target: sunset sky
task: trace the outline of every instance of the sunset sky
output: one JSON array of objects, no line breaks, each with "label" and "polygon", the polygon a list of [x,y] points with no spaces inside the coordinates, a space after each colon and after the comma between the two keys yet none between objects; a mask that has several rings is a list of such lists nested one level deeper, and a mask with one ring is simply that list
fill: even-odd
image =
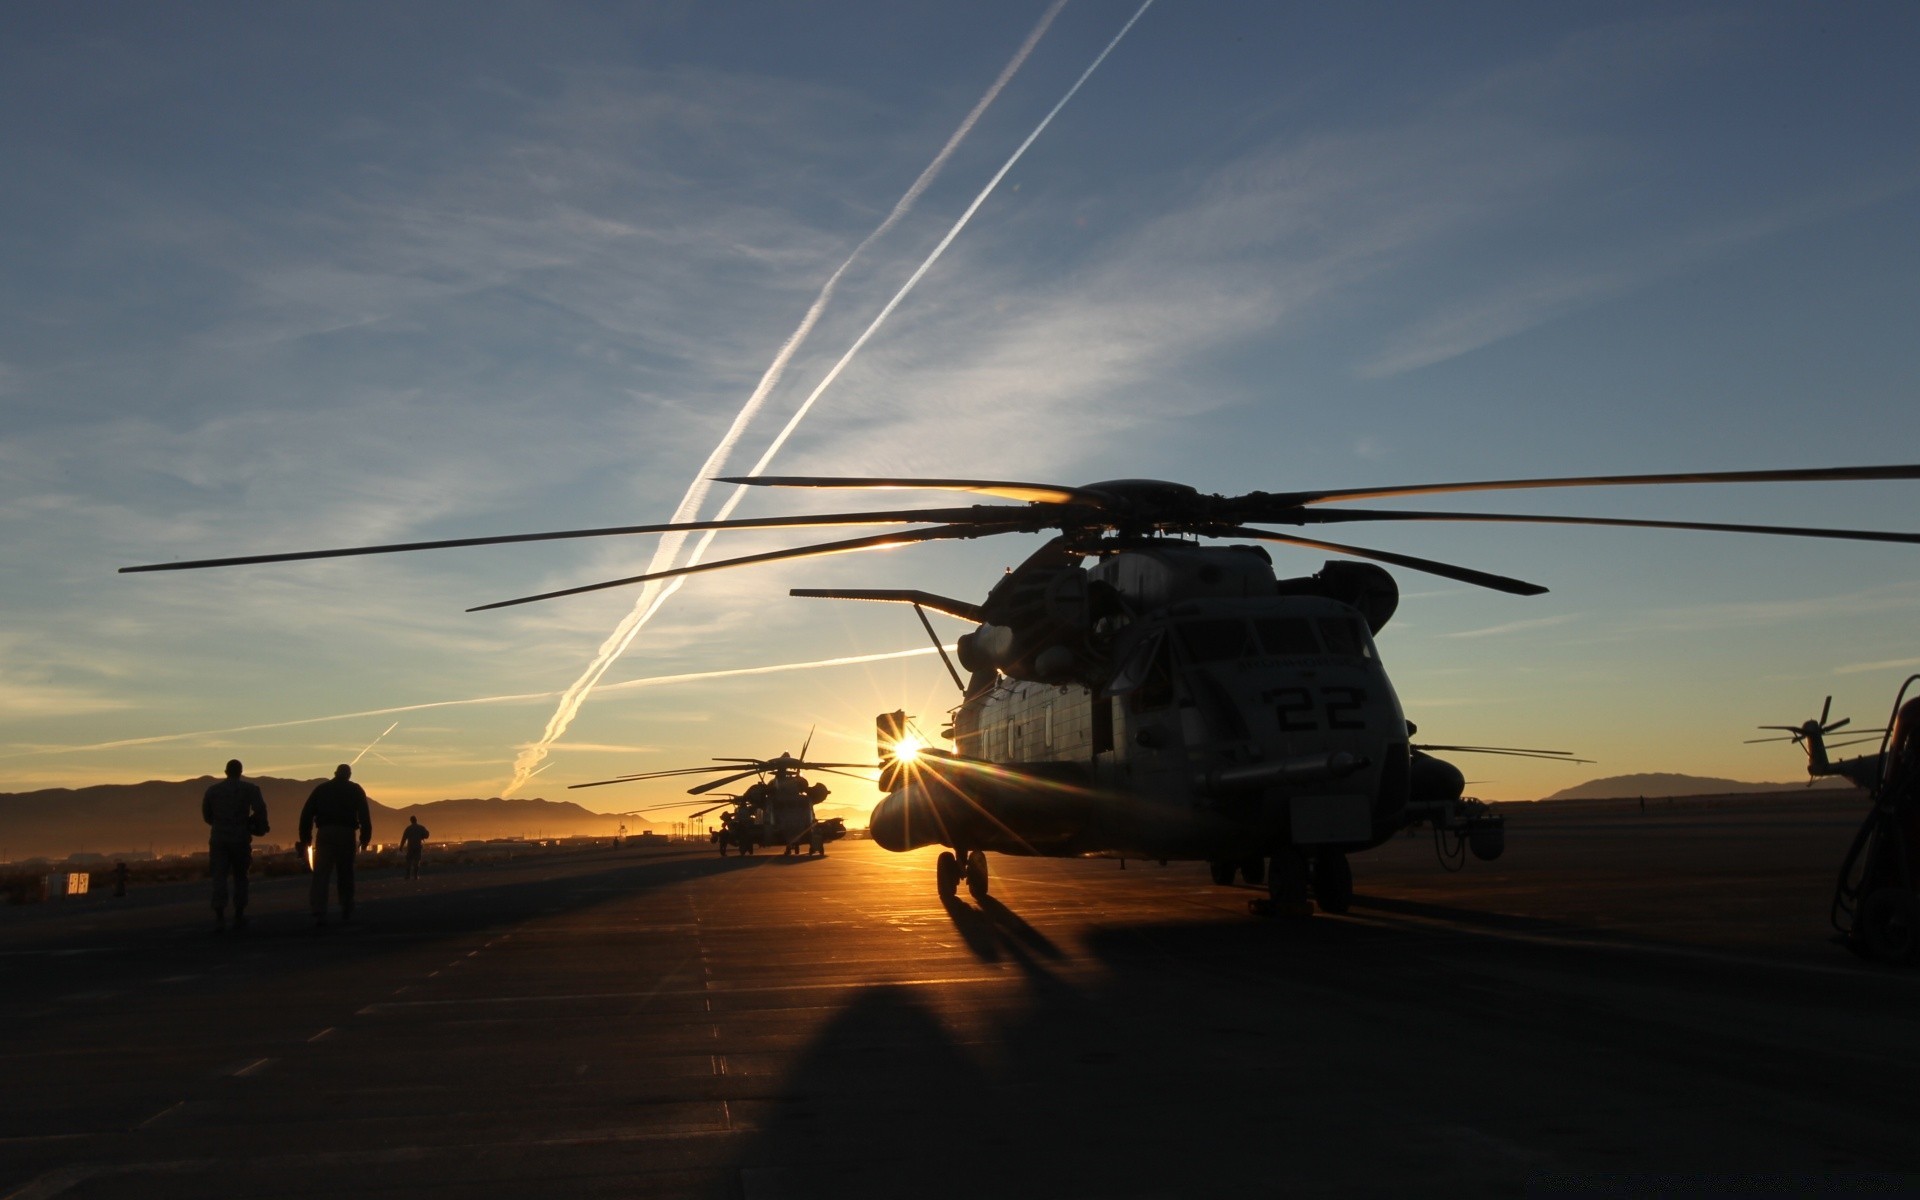
[{"label": "sunset sky", "polygon": [[[789,599],[791,586],[911,586],[974,600],[1039,541],[995,538],[697,576],[665,600],[539,756],[555,710],[635,604],[637,588],[473,615],[467,606],[644,570],[660,539],[640,537],[176,574],[116,575],[116,567],[171,559],[668,520],[788,343],[797,343],[717,474],[745,473],[816,390],[770,473],[965,476],[1061,482],[1152,476],[1223,492],[1550,475],[1920,462],[1920,7],[1900,4],[1152,4],[1044,128],[1040,125],[1140,9],[1138,2],[874,3],[9,5],[0,25],[0,791],[213,774],[233,755],[252,773],[312,777],[366,749],[358,775],[386,803],[496,794],[542,795],[614,810],[674,797],[673,783],[567,793],[567,783],[782,750],[870,758],[874,713],[902,706],[935,731],[957,693],[930,653],[765,673],[758,669],[926,649],[910,609]],[[1789,780],[1801,770],[1791,747],[1741,745],[1755,725],[1833,712],[1875,726],[1920,658],[1920,548],[1657,531],[1382,525],[1351,540],[1540,581],[1551,593],[1522,599],[1399,571],[1403,602],[1379,649],[1423,740],[1573,749],[1597,765],[1461,759],[1477,795],[1531,799],[1592,776],[1657,771]],[[1920,483],[1567,491],[1464,499],[1461,508],[1920,530]],[[722,535],[709,558],[801,543],[801,532]],[[739,516],[851,504],[758,490]],[[1278,548],[1283,573],[1316,571],[1325,555]],[[878,793],[844,779],[837,796],[864,808]]]}]

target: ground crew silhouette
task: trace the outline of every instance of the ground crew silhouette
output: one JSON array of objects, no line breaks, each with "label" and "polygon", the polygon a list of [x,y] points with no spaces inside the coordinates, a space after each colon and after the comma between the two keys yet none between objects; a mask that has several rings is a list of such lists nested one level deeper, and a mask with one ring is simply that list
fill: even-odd
[{"label": "ground crew silhouette", "polygon": [[[234,911],[233,928],[237,931],[246,928],[245,910],[248,899],[248,875],[251,859],[251,838],[269,831],[265,801],[257,785],[241,777],[243,764],[237,759],[226,762],[225,778],[208,787],[203,797],[203,819],[209,827],[209,863],[212,880],[211,901],[216,920],[215,932],[225,931],[230,884]],[[118,894],[124,894],[124,876],[120,877]]]},{"label": "ground crew silhouette", "polygon": [[351,781],[351,765],[339,764],[333,778],[316,786],[301,811],[298,849],[304,850],[310,841],[313,847],[313,879],[309,896],[316,929],[325,926],[329,876],[337,877],[337,892],[342,921],[351,922],[354,902],[354,863],[356,848],[365,849],[371,842],[371,827],[367,796],[361,786]]},{"label": "ground crew silhouette", "polygon": [[427,828],[419,824],[417,816],[410,816],[408,825],[400,834],[405,853],[405,879],[417,880],[419,876],[419,864],[425,839],[430,835]]}]

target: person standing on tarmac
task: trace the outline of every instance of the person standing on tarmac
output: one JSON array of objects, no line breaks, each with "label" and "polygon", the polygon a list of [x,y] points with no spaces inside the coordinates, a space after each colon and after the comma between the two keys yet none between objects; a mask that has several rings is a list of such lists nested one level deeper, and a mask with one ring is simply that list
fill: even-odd
[{"label": "person standing on tarmac", "polygon": [[429,835],[427,828],[419,824],[417,816],[410,816],[408,826],[402,831],[401,838],[405,854],[405,879],[416,881],[419,877],[419,867],[424,841]]},{"label": "person standing on tarmac", "polygon": [[298,849],[304,850],[310,841],[314,851],[310,899],[316,929],[325,926],[329,876],[337,876],[338,901],[343,922],[352,921],[354,885],[354,863],[356,848],[365,849],[371,842],[371,826],[367,795],[359,784],[351,782],[351,765],[339,764],[332,778],[315,787],[301,811]]},{"label": "person standing on tarmac", "polygon": [[[203,819],[210,828],[209,861],[212,879],[211,901],[216,921],[215,933],[225,931],[230,884],[234,911],[233,929],[245,929],[252,836],[268,833],[267,810],[259,786],[242,777],[243,764],[237,759],[226,762],[225,778],[208,787],[203,798]],[[124,874],[118,877],[117,895],[124,894]]]}]

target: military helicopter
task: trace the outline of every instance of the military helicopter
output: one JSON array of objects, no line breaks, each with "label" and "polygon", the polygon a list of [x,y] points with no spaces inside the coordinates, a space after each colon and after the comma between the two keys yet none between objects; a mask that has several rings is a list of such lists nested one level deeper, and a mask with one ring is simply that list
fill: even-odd
[{"label": "military helicopter", "polygon": [[[797,595],[909,603],[931,634],[927,608],[977,624],[957,642],[966,681],[946,662],[963,696],[948,728],[955,751],[915,746],[899,713],[877,719],[883,798],[870,820],[875,841],[893,851],[940,844],[935,883],[944,900],[964,881],[977,897],[988,892],[987,853],[1205,860],[1218,878],[1264,878],[1268,895],[1252,907],[1271,915],[1346,910],[1353,894],[1348,854],[1377,846],[1415,820],[1452,831],[1489,858],[1505,844],[1497,815],[1463,804],[1464,773],[1416,742],[1372,640],[1398,608],[1398,586],[1380,562],[1520,596],[1544,593],[1542,585],[1436,560],[1262,528],[1379,521],[1507,523],[1673,529],[1920,544],[1920,533],[1555,515],[1339,507],[1350,502],[1416,495],[1576,487],[1918,479],[1920,465],[1515,479],[1212,496],[1180,483],[1132,478],[1078,486],[971,479],[748,477],[722,481],[794,488],[950,490],[1014,502],[627,526],[151,564],[122,570],[173,570],[502,543],[680,530],[894,524],[925,526],[673,568],[480,605],[480,611],[704,571],[933,541],[1049,531],[1056,534],[975,603],[915,590],[796,589]],[[1307,577],[1278,578],[1263,542],[1346,555]]]},{"label": "military helicopter", "polygon": [[[804,847],[807,856],[825,855],[825,845],[846,835],[844,818],[819,818],[814,810],[832,793],[824,783],[807,783],[803,770],[848,775],[847,767],[872,771],[870,764],[807,762],[805,744],[800,758],[785,752],[773,759],[715,758],[716,765],[661,770],[572,785],[576,789],[663,778],[717,773],[721,776],[686,789],[690,795],[704,795],[752,776],[758,778],[742,793],[726,796],[723,802],[688,814],[689,821],[725,809],[712,836],[723,858],[732,846],[743,855],[752,855],[756,847],[781,847],[785,856],[798,855]],[[686,808],[684,802],[637,811]],[[851,776],[867,782],[866,775]]]},{"label": "military helicopter", "polygon": [[1820,715],[1798,725],[1761,725],[1758,729],[1784,731],[1782,736],[1748,739],[1745,744],[1755,744],[1788,741],[1800,746],[1807,753],[1809,785],[1819,777],[1839,776],[1861,788],[1871,790],[1879,779],[1882,759],[1880,753],[1835,761],[1829,758],[1829,750],[1878,741],[1883,728],[1853,730],[1853,734],[1873,735],[1836,743],[1826,742],[1826,736],[1850,724],[1850,718],[1828,721],[1833,698],[1830,694],[1824,702]]},{"label": "military helicopter", "polygon": [[[1897,693],[1888,727],[1854,731],[1881,735],[1842,743],[1827,743],[1826,736],[1850,724],[1847,718],[1829,722],[1832,696],[1828,697],[1819,716],[1796,726],[1760,726],[1766,730],[1785,730],[1786,736],[1753,740],[1749,742],[1793,741],[1807,752],[1809,777],[1840,776],[1869,792],[1872,804],[1842,863],[1829,915],[1843,945],[1864,958],[1894,964],[1912,963],[1920,954],[1920,697],[1907,698],[1920,675],[1908,677]],[[1878,752],[1838,761],[1830,759],[1827,751],[1862,742],[1879,742]]]}]

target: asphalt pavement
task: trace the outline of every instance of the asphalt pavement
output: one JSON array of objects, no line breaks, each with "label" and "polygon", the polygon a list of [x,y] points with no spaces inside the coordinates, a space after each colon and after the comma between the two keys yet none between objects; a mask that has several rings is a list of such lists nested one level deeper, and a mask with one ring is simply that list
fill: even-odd
[{"label": "asphalt pavement", "polygon": [[1506,858],[1445,873],[1420,837],[1354,859],[1357,899],[1349,916],[1276,921],[1247,915],[1252,888],[1212,886],[1202,865],[994,859],[991,897],[940,902],[929,852],[893,856],[862,840],[835,844],[826,858],[720,858],[701,848],[579,852],[364,880],[357,922],[312,933],[300,878],[257,884],[251,930],[214,937],[200,884],[115,902],[99,895],[0,914],[0,1197],[192,1196],[1051,1197],[1546,1195],[1920,1194],[1914,1077],[1920,1062],[1920,973],[1866,966],[1827,941],[1825,893],[1853,822],[1833,802],[1792,810],[1570,808],[1515,817]]}]

